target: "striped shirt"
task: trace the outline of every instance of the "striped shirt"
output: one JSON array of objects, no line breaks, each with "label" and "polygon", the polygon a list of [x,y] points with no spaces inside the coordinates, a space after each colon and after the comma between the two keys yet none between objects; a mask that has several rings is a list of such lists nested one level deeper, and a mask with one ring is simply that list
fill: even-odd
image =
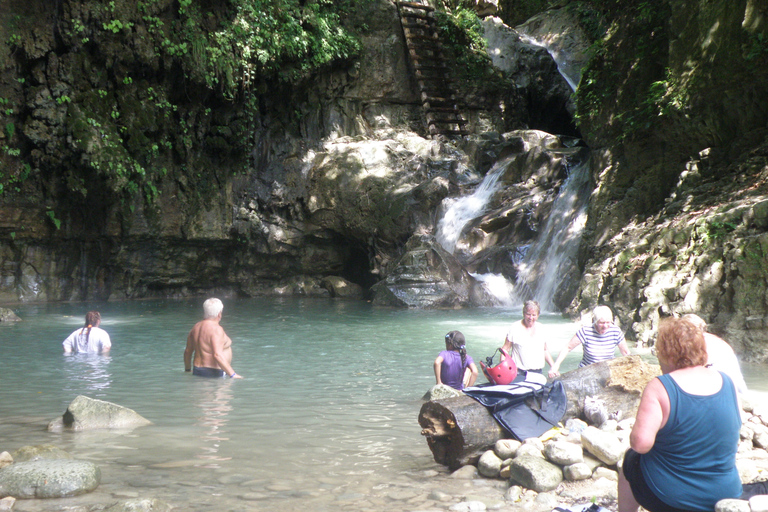
[{"label": "striped shirt", "polygon": [[614,358],[615,349],[624,339],[623,331],[615,325],[611,325],[605,333],[601,335],[596,332],[594,325],[589,325],[580,328],[576,334],[583,347],[583,357],[580,363],[579,367],[581,367],[603,361],[609,360]]}]

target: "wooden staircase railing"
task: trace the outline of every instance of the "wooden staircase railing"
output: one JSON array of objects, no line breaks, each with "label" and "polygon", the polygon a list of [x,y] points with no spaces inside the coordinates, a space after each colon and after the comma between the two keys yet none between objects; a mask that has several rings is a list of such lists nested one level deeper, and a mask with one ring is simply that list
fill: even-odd
[{"label": "wooden staircase railing", "polygon": [[432,135],[461,136],[468,135],[467,122],[462,115],[451,87],[451,82],[433,14],[434,8],[419,0],[413,1],[396,1],[408,51],[411,67],[419,86],[429,134]]}]

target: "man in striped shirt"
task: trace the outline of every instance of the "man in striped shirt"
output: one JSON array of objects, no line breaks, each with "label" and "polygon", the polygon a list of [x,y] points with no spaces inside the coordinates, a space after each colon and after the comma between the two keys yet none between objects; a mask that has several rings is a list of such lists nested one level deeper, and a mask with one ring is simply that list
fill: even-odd
[{"label": "man in striped shirt", "polygon": [[622,355],[629,355],[630,351],[620,328],[613,324],[613,314],[608,306],[598,306],[593,311],[593,321],[591,325],[581,327],[569,342],[565,349],[561,351],[554,365],[550,368],[549,377],[553,378],[559,375],[559,367],[569,352],[581,344],[583,349],[583,356],[579,366],[580,367],[599,362],[613,359],[617,345]]}]

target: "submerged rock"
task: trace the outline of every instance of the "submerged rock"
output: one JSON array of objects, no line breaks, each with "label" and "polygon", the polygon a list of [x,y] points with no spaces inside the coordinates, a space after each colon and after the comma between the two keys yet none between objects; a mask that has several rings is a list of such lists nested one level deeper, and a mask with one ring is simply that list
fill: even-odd
[{"label": "submerged rock", "polygon": [[87,461],[60,459],[58,460],[39,460],[18,462],[0,469],[0,497],[11,496],[18,499],[49,498],[59,498],[75,496],[93,491],[100,484],[101,472],[98,466]]},{"label": "submerged rock", "polygon": [[67,452],[53,445],[47,444],[42,445],[28,446],[24,446],[12,453],[12,460],[17,463],[22,462],[40,460],[50,460],[73,459],[73,456]]},{"label": "submerged rock", "polygon": [[151,424],[152,423],[131,409],[108,402],[90,398],[80,395],[73,400],[61,418],[51,421],[48,426],[48,431],[60,431],[65,429],[77,431],[96,429],[130,429]]}]

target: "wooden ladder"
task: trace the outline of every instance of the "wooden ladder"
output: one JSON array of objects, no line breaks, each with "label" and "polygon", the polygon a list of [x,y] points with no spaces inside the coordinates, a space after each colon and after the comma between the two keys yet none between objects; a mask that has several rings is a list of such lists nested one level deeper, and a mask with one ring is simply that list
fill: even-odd
[{"label": "wooden ladder", "polygon": [[433,14],[434,8],[426,4],[426,0],[415,0],[413,1],[396,1],[409,55],[411,66],[419,86],[429,134],[433,137],[437,135],[460,136],[468,135],[467,126],[468,122],[463,118],[451,87],[451,81],[440,42],[435,20]]}]

